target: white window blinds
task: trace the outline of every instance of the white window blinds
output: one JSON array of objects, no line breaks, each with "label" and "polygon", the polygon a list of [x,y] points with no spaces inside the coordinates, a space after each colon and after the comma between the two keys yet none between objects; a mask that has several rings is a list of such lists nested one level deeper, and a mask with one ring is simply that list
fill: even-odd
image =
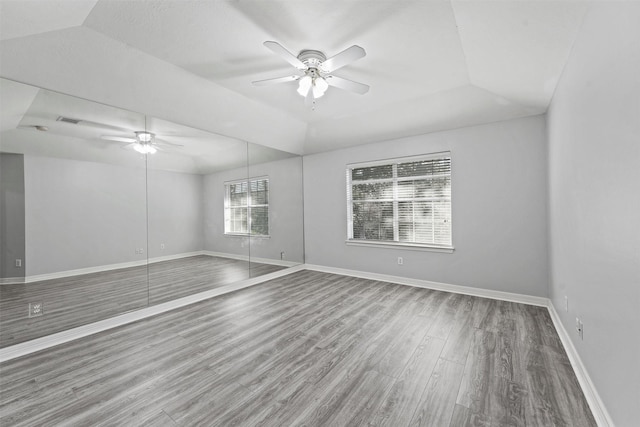
[{"label": "white window blinds", "polygon": [[365,241],[448,248],[452,246],[451,226],[451,155],[447,152],[423,156],[382,161],[373,163],[348,165],[347,173],[348,239],[354,241]]},{"label": "white window blinds", "polygon": [[263,236],[269,236],[269,181],[267,177],[253,178],[252,179],[225,183],[225,201],[224,205],[225,227],[225,234]]}]

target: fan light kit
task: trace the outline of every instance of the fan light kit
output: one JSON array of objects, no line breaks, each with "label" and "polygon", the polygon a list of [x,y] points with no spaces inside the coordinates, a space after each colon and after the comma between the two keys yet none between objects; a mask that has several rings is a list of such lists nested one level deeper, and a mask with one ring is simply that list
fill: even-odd
[{"label": "fan light kit", "polygon": [[135,133],[137,141],[143,143],[152,141],[155,136],[153,133],[144,131],[137,131],[133,133]]},{"label": "fan light kit", "polygon": [[156,148],[149,144],[140,144],[136,143],[133,147],[134,150],[142,154],[153,154],[157,152]]},{"label": "fan light kit", "polygon": [[356,44],[328,59],[322,52],[315,50],[303,50],[296,57],[278,43],[273,41],[265,41],[264,45],[302,72],[302,75],[294,75],[271,79],[254,81],[254,85],[259,86],[298,81],[298,93],[305,98],[305,103],[310,106],[315,105],[315,100],[322,97],[330,86],[336,87],[363,95],[368,92],[370,86],[332,75],[331,73],[365,56],[365,50]]},{"label": "fan light kit", "polygon": [[135,132],[136,137],[136,141],[133,145],[133,149],[138,152],[142,154],[153,154],[157,152],[157,150],[151,143],[155,136],[153,133],[142,131]]}]

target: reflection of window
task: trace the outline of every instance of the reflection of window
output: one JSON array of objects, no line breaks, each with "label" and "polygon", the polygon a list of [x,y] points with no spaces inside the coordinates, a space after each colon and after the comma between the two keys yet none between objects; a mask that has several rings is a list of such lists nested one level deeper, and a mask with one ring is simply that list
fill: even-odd
[{"label": "reflection of window", "polygon": [[352,241],[370,241],[384,243],[450,248],[452,244],[451,229],[451,158],[449,152],[423,156],[388,160],[371,163],[349,165],[347,171],[348,239]]},{"label": "reflection of window", "polygon": [[262,177],[245,180],[229,182],[225,183],[225,201],[224,205],[225,227],[225,234],[251,235],[254,236],[269,236],[269,181],[267,177]]}]

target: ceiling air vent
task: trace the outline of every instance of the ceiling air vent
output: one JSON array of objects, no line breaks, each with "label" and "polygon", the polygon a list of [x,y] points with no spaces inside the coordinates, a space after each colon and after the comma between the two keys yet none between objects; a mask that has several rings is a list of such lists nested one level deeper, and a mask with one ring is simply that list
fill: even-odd
[{"label": "ceiling air vent", "polygon": [[56,120],[57,121],[73,124],[77,124],[82,121],[79,119],[70,118],[68,117],[58,116]]}]

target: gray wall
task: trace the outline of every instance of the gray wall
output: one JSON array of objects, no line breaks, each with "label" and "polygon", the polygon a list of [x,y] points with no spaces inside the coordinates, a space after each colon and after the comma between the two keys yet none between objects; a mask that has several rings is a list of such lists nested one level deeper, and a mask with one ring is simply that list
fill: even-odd
[{"label": "gray wall", "polygon": [[269,176],[269,202],[270,238],[252,238],[250,246],[248,237],[224,236],[224,182],[241,179],[247,176],[247,168],[242,168],[209,175],[204,177],[205,207],[205,250],[247,256],[255,257],[280,260],[280,253],[284,252],[284,261],[304,262],[302,191],[302,161],[300,157],[259,164],[251,165],[249,173],[252,177]]},{"label": "gray wall", "polygon": [[283,260],[300,263],[304,262],[304,237],[302,160],[301,156],[292,158],[249,166],[249,176],[269,176],[269,229],[270,239],[256,238],[251,239],[250,253],[251,257],[280,260],[280,252],[284,252]]},{"label": "gray wall", "polygon": [[[147,257],[146,175],[143,159],[138,169],[98,163],[43,157],[25,156],[26,257],[28,262],[26,272],[27,276],[134,261],[144,261]],[[149,171],[149,241],[153,245],[151,257],[202,250],[201,181],[201,176]],[[136,248],[144,248],[144,254],[136,254]],[[165,243],[165,251],[159,249],[160,243]]]},{"label": "gray wall", "polygon": [[[615,424],[619,426],[638,425],[638,404],[640,400],[640,335],[638,331],[640,300],[640,24],[640,3],[608,3],[604,5],[595,4],[588,15],[556,91],[548,116],[549,148],[550,222],[550,297]],[[584,322],[584,340],[575,334],[574,324],[576,315]],[[564,310],[564,296],[569,297],[569,313]]]},{"label": "gray wall", "polygon": [[[149,228],[149,256],[153,258],[202,250],[204,246],[204,208],[203,197],[204,179],[202,175],[149,170],[148,174]],[[160,247],[164,243],[164,250]]]},{"label": "gray wall", "polygon": [[[19,154],[0,153],[0,278],[17,278],[24,277],[26,261],[25,252],[25,225],[24,164],[23,155]],[[16,259],[22,260],[22,267],[16,267]]]},{"label": "gray wall", "polygon": [[[546,296],[548,275],[547,260],[547,153],[544,117],[533,117],[372,144],[304,157],[304,206],[306,263],[352,269],[537,296]],[[349,163],[421,154],[448,150],[452,153],[452,188],[453,242],[456,251],[452,254],[410,250],[349,246],[345,244],[347,230],[345,169]],[[397,265],[397,256],[404,257],[404,266]]]},{"label": "gray wall", "polygon": [[247,174],[247,168],[240,168],[207,175],[204,178],[204,250],[236,255],[249,256],[249,239],[244,237],[230,236],[224,236],[224,182],[246,178]]}]

